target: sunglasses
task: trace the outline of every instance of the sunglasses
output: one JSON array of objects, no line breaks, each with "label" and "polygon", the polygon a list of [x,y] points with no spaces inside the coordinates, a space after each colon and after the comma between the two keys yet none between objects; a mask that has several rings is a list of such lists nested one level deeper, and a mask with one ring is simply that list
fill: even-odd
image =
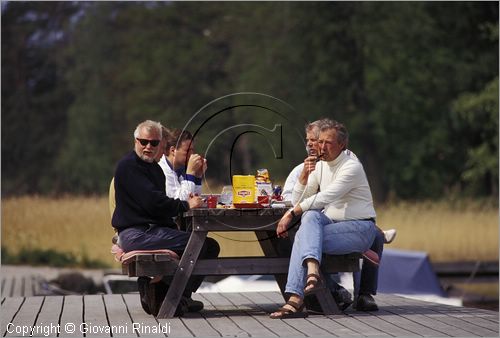
[{"label": "sunglasses", "polygon": [[159,145],[160,141],[161,140],[151,140],[136,138],[137,141],[143,146],[147,146],[148,143],[152,145],[151,146],[155,147]]}]

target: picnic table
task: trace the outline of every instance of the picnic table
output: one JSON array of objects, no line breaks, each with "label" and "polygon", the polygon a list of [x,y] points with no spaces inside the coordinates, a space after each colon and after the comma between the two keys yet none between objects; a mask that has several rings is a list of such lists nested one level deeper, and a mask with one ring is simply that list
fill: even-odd
[{"label": "picnic table", "polygon": [[[180,260],[175,259],[167,255],[141,255],[125,261],[122,270],[130,276],[172,275],[173,279],[158,314],[157,318],[172,318],[179,303],[185,286],[191,275],[247,275],[251,274],[260,275],[264,274],[274,275],[283,296],[286,282],[291,246],[290,239],[276,238],[276,225],[280,218],[284,215],[288,208],[237,208],[233,209],[205,208],[191,209],[183,215],[183,222],[192,232],[186,248]],[[215,259],[197,259],[208,233],[218,231],[254,231],[265,256],[229,257],[223,257]],[[321,268],[323,273],[359,271],[359,264],[360,254],[326,256],[322,263]],[[326,315],[340,312],[330,292],[326,290],[319,290],[318,299]],[[300,223],[300,218],[296,217],[292,224]]]}]

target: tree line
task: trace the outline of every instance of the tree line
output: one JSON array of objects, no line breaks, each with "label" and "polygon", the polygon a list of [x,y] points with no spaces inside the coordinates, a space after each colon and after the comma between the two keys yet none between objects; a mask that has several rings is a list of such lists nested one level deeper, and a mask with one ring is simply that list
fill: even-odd
[{"label": "tree line", "polygon": [[[327,116],[345,123],[351,133],[349,146],[362,160],[376,200],[434,198],[451,195],[494,196],[498,195],[498,2],[95,2],[2,2],[2,192],[4,196],[22,194],[101,194],[106,192],[117,161],[133,147],[132,130],[143,119],[157,120],[170,127],[202,127],[196,139],[197,149],[210,149],[208,177],[215,182],[225,183],[228,166],[236,173],[252,174],[258,168],[269,167],[273,180],[283,182],[288,172],[305,157],[304,142],[296,133],[290,136],[290,125],[303,134],[303,123]],[[205,120],[189,125],[196,112],[215,100],[208,109],[214,117],[206,126]],[[282,160],[275,157],[276,131],[268,131],[283,121]],[[247,134],[238,131],[238,124],[266,127]],[[276,99],[257,94],[250,102],[247,97],[227,95],[241,92],[259,92]]]}]

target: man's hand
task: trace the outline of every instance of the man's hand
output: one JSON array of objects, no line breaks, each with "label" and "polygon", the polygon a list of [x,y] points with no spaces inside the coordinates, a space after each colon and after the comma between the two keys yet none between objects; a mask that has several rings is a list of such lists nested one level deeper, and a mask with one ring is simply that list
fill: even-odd
[{"label": "man's hand", "polygon": [[197,208],[201,207],[203,205],[203,201],[200,196],[196,195],[190,194],[187,201],[190,209]]},{"label": "man's hand", "polygon": [[304,166],[302,171],[300,175],[299,176],[299,181],[302,185],[306,185],[309,176],[315,169],[317,161],[317,156],[308,156],[304,161]]},{"label": "man's hand", "polygon": [[287,211],[282,217],[279,222],[277,226],[276,232],[278,237],[280,238],[284,238],[288,237],[288,232],[287,230],[289,225],[293,218],[293,217],[290,212],[291,211]]},{"label": "man's hand", "polygon": [[204,158],[200,156],[201,158],[202,165],[200,169],[195,173],[195,177],[202,178],[204,175],[206,171],[208,166],[207,165],[207,160]]},{"label": "man's hand", "polygon": [[186,174],[188,174],[192,175],[196,177],[202,177],[197,175],[202,171],[204,163],[203,158],[198,154],[192,154],[189,159],[188,162],[186,170]]}]

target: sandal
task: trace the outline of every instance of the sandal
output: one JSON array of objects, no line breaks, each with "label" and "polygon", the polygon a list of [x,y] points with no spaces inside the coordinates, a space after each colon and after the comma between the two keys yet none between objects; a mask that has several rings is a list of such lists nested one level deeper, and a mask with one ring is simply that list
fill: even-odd
[{"label": "sandal", "polygon": [[[307,275],[307,281],[306,285],[304,289],[304,294],[305,296],[316,293],[316,292],[325,288],[322,282],[322,281],[321,277],[317,274],[313,273]],[[312,286],[311,288],[307,289],[308,286]],[[311,279],[310,278],[316,278],[314,279],[309,280]]]},{"label": "sandal", "polygon": [[307,312],[303,311],[305,306],[303,302],[301,306],[300,306],[295,302],[288,300],[290,301],[287,301],[286,305],[290,305],[294,310],[286,308],[284,306],[278,309],[275,313],[277,313],[275,316],[274,313],[270,314],[270,318],[273,319],[299,318],[304,318],[308,316]]}]

